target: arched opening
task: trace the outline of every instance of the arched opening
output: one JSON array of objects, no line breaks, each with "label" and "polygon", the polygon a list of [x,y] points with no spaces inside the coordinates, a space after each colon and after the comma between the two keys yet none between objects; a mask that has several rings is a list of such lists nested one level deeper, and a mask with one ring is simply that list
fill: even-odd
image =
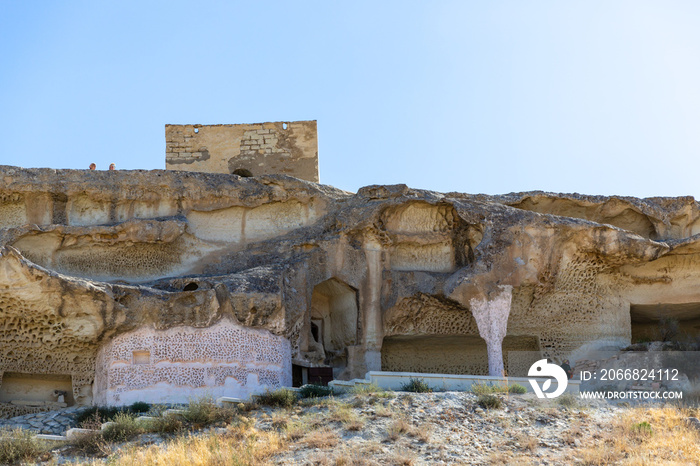
[{"label": "arched opening", "polygon": [[333,278],[316,285],[312,294],[310,332],[309,344],[323,354],[325,363],[340,371],[347,364],[346,347],[357,344],[358,311],[356,290],[340,280]]},{"label": "arched opening", "polygon": [[236,169],[231,173],[242,177],[253,177],[253,175],[251,171],[247,169],[239,168],[240,169]]},{"label": "arched opening", "polygon": [[194,282],[191,282],[184,286],[183,291],[194,291],[198,289],[198,284]]}]

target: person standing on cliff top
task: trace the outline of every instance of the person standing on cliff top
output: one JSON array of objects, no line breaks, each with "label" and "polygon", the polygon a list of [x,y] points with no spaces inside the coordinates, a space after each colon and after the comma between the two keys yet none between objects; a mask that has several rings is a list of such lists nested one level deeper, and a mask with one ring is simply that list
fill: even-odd
[{"label": "person standing on cliff top", "polygon": [[116,167],[114,163],[111,163],[109,166],[109,170],[112,171],[112,170],[116,170]]},{"label": "person standing on cliff top", "polygon": [[89,169],[92,170],[96,170],[96,165],[95,163],[91,163],[89,166]]}]

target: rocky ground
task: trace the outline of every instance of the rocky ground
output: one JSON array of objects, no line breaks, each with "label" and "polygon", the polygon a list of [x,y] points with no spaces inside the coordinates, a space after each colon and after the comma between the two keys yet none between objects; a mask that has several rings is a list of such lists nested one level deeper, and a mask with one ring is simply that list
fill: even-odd
[{"label": "rocky ground", "polygon": [[460,392],[418,393],[378,391],[374,393],[349,394],[333,397],[302,400],[290,408],[237,406],[233,420],[194,429],[190,426],[174,433],[143,433],[126,442],[103,443],[100,449],[87,454],[74,446],[54,444],[50,451],[32,461],[50,464],[86,463],[133,464],[203,464],[398,465],[468,464],[473,465],[508,464],[566,465],[578,464],[700,464],[700,430],[687,420],[698,410],[673,407],[643,407],[613,406],[601,401],[583,404],[571,396],[555,401],[540,401],[531,394],[495,394],[501,406],[489,406],[477,394]]},{"label": "rocky ground", "polygon": [[[401,393],[394,398],[354,407],[345,414],[337,414],[344,408],[334,408],[316,407],[290,415],[289,423],[320,423],[321,430],[327,429],[325,437],[319,439],[311,434],[302,437],[285,452],[272,460],[278,464],[491,464],[497,463],[570,464],[577,461],[576,453],[582,444],[595,442],[621,408],[603,405],[596,408],[566,407],[551,403],[542,403],[531,395],[501,395],[502,407],[498,409],[486,409],[478,405],[478,396],[470,393],[446,392],[425,394]],[[261,429],[271,428],[275,422],[275,412],[259,415]]]}]

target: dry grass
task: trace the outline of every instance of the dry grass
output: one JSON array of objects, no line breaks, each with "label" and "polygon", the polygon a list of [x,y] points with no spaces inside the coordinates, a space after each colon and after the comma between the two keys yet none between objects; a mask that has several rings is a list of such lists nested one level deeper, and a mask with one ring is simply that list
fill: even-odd
[{"label": "dry grass", "polygon": [[124,451],[116,457],[110,457],[106,463],[112,465],[135,465],[144,466],[167,465],[180,466],[191,465],[196,466],[217,465],[221,466],[238,465],[259,465],[266,464],[271,457],[286,448],[286,443],[277,433],[260,431],[254,428],[248,423],[243,423],[237,426],[230,426],[224,434],[216,434],[212,433],[201,436],[190,435],[179,437],[163,445],[158,446],[154,445],[144,449],[131,448]]},{"label": "dry grass", "polygon": [[371,458],[371,455],[367,455],[362,452],[343,450],[333,455],[317,455],[313,458],[315,462],[313,463],[320,466],[324,465],[333,466],[376,466],[382,464]]},{"label": "dry grass", "polygon": [[421,434],[420,429],[416,428],[410,421],[405,418],[400,418],[393,421],[389,426],[387,430],[387,441],[395,441],[399,439],[401,435],[405,435],[413,437],[419,437]]},{"label": "dry grass", "polygon": [[364,428],[365,424],[361,419],[357,419],[349,422],[344,425],[346,430],[352,432],[358,432],[362,430]]},{"label": "dry grass", "polygon": [[414,453],[410,451],[406,450],[399,450],[391,456],[390,464],[402,466],[413,466],[416,462],[416,458]]},{"label": "dry grass", "polygon": [[286,411],[272,413],[271,420],[271,424],[273,428],[280,430],[286,430],[290,423],[290,417],[289,412],[285,410]]},{"label": "dry grass", "polygon": [[483,382],[472,384],[470,391],[476,395],[504,394],[509,392],[509,388],[507,384],[501,383],[496,384]]},{"label": "dry grass", "polygon": [[579,424],[573,424],[570,428],[563,432],[562,439],[566,444],[571,445],[576,445],[576,439],[580,441],[583,436],[583,431]]},{"label": "dry grass", "polygon": [[340,422],[347,431],[361,431],[365,423],[361,416],[359,415],[348,406],[341,406],[331,411],[328,416],[327,419],[332,422]]},{"label": "dry grass", "polygon": [[0,462],[3,464],[11,464],[18,461],[33,461],[43,454],[48,448],[45,442],[39,441],[34,434],[25,430],[18,429],[14,430],[6,429],[0,429]]},{"label": "dry grass", "polygon": [[75,451],[85,455],[90,455],[96,457],[103,457],[108,455],[112,452],[108,442],[104,438],[101,431],[97,430],[95,431],[87,432],[77,435],[69,444]]},{"label": "dry grass", "polygon": [[526,451],[530,452],[534,452],[537,448],[539,444],[539,441],[537,437],[531,435],[527,435],[519,431],[514,437],[515,442],[519,443],[519,448]]},{"label": "dry grass", "polygon": [[375,416],[378,417],[384,417],[389,418],[394,416],[395,412],[391,409],[387,407],[383,406],[380,406],[375,409]]},{"label": "dry grass", "polygon": [[488,464],[493,465],[505,465],[518,464],[519,466],[523,464],[522,460],[520,458],[517,463],[513,463],[512,455],[508,452],[492,452],[488,457]]},{"label": "dry grass", "polygon": [[310,448],[328,448],[336,446],[340,440],[337,434],[333,431],[327,428],[313,431],[306,435],[303,440],[303,443]]},{"label": "dry grass", "polygon": [[581,449],[578,455],[586,465],[600,465],[613,463],[617,461],[622,464],[647,465],[664,463],[693,464],[700,464],[700,432],[687,424],[686,419],[695,413],[683,408],[668,406],[656,408],[635,408],[626,411],[613,422],[612,427],[594,446]]},{"label": "dry grass", "polygon": [[304,437],[308,432],[308,427],[306,423],[302,422],[295,422],[287,424],[286,429],[286,436],[287,440],[292,441],[296,441]]},{"label": "dry grass", "polygon": [[[317,406],[307,411],[302,408],[266,410],[248,418],[237,415],[233,424],[216,432],[181,433],[162,444],[150,446],[123,446],[108,458],[97,460],[95,464],[136,465],[232,465],[289,464],[302,458],[316,465],[351,465],[396,464],[410,465],[426,460],[425,452],[429,450],[433,461],[455,461],[444,436],[452,426],[452,432],[460,432],[465,428],[458,415],[449,425],[433,424],[434,419],[423,421],[412,420],[409,413],[417,409],[409,397],[402,397],[388,406],[376,405],[372,415],[362,414],[343,403],[335,402],[326,406]],[[489,449],[483,452],[483,459],[490,464],[525,464],[530,460],[535,464],[546,459],[550,464],[621,465],[692,464],[700,466],[700,433],[685,422],[689,416],[698,416],[698,411],[671,406],[655,408],[631,408],[616,412],[610,421],[589,413],[585,415],[553,405],[543,411],[551,413],[551,419],[540,410],[523,412],[522,416],[532,425],[526,434],[521,426],[503,426],[504,436],[489,435]],[[381,409],[393,414],[392,418],[377,421],[378,425],[365,424],[370,419],[376,419]],[[486,422],[495,427],[501,420],[475,416],[475,422]],[[555,445],[549,446],[552,428],[557,428]],[[545,424],[551,433],[538,433]],[[262,426],[265,430],[255,429],[256,421]],[[504,423],[512,419],[504,413]],[[363,429],[360,435],[348,434]],[[394,412],[389,408],[398,403]],[[212,419],[208,414],[201,419]],[[432,442],[428,448],[423,442]],[[558,428],[562,423],[568,427]]]},{"label": "dry grass", "polygon": [[232,422],[238,414],[238,410],[235,408],[217,406],[212,397],[203,397],[191,400],[185,410],[183,417],[187,422],[198,428],[214,424],[222,424]]},{"label": "dry grass", "polygon": [[107,442],[123,442],[131,439],[144,432],[144,428],[140,423],[136,421],[133,415],[125,413],[118,413],[110,424],[102,431],[102,435]]}]

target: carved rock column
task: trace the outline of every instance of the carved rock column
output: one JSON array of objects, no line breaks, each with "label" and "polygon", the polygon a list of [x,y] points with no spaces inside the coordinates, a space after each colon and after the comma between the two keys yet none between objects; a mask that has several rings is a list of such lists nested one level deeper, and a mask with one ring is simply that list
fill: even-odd
[{"label": "carved rock column", "polygon": [[477,324],[480,335],[487,343],[489,376],[503,376],[504,374],[502,343],[507,331],[507,323],[511,307],[512,295],[512,287],[508,285],[498,287],[502,290],[492,299],[484,298],[474,298],[470,300],[470,307]]}]

